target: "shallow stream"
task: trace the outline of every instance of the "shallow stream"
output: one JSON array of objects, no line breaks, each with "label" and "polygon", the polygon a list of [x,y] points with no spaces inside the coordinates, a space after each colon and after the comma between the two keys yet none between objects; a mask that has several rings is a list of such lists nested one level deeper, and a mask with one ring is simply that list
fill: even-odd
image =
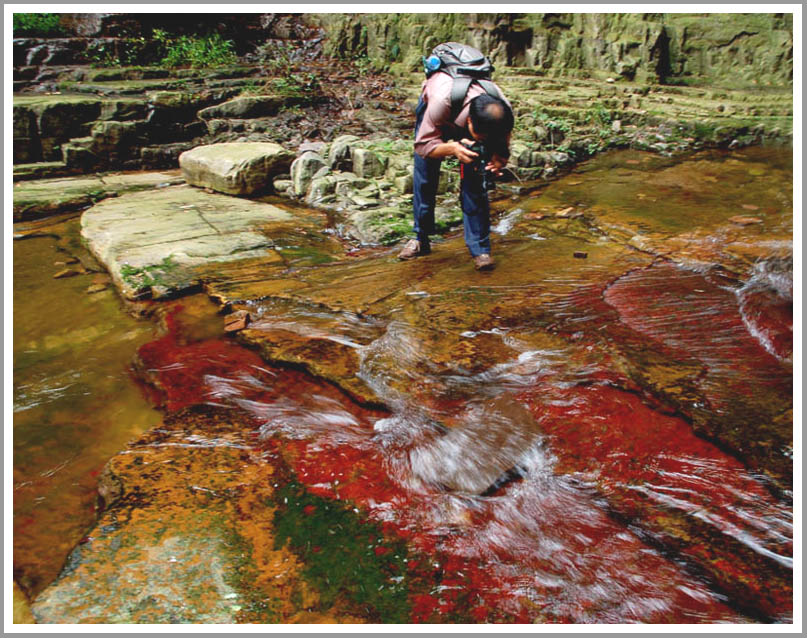
[{"label": "shallow stream", "polygon": [[[111,291],[87,295],[87,276],[52,279],[57,253],[50,237],[15,242],[14,301],[15,579],[33,596],[55,577],[66,555],[93,522],[95,480],[103,464],[130,439],[161,421],[148,399],[170,413],[193,404],[239,412],[251,425],[252,446],[283,462],[305,494],[349,504],[408,550],[407,562],[386,584],[390,599],[364,606],[368,620],[422,622],[543,622],[670,623],[788,621],[792,616],[792,153],[763,147],[732,153],[707,152],[681,160],[628,151],[606,154],[526,196],[499,199],[493,241],[497,268],[489,275],[475,273],[457,236],[436,244],[434,255],[402,268],[386,251],[361,257],[343,268],[338,263],[299,269],[316,294],[250,301],[253,335],[279,335],[342,348],[358,363],[354,380],[370,390],[376,405],[357,405],[351,385],[344,393],[295,369],[257,364],[254,355],[220,334],[216,308],[202,296],[164,303],[162,337],[152,322],[129,318]],[[341,560],[338,533],[327,548],[296,547],[302,561]],[[286,499],[276,519],[298,527],[308,524]],[[144,395],[129,368],[137,350],[139,376],[153,389]],[[350,300],[383,288],[359,310]],[[365,583],[345,582],[348,598]]]}]

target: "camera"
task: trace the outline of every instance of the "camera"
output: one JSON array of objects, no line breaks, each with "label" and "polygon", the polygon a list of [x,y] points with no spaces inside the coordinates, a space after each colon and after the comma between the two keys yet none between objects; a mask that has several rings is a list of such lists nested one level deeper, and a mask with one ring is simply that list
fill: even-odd
[{"label": "camera", "polygon": [[466,165],[480,180],[483,191],[489,191],[495,189],[495,184],[493,174],[489,171],[485,169],[491,158],[491,154],[482,142],[477,141],[472,144],[462,143],[466,148],[478,154],[478,157],[474,159],[471,163]]}]

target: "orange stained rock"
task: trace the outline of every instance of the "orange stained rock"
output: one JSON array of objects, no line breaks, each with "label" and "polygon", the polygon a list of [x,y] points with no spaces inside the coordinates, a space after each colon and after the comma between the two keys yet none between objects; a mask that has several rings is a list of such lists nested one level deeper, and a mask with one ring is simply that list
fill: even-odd
[{"label": "orange stained rock", "polygon": [[309,373],[335,383],[360,404],[378,403],[378,399],[370,388],[356,376],[359,370],[359,357],[355,348],[325,337],[304,335],[286,330],[251,328],[240,331],[238,338],[240,342],[258,349],[263,357],[269,361],[292,364],[304,367]]},{"label": "orange stained rock", "polygon": [[301,612],[321,613],[329,622],[345,615],[337,609],[319,609],[319,595],[302,580],[300,562],[287,547],[275,548],[272,497],[276,468],[250,446],[249,434],[254,426],[225,411],[187,410],[170,416],[162,426],[145,434],[109,462],[102,479],[108,499],[106,510],[81,547],[74,569],[61,581],[45,590],[36,602],[35,611],[42,622],[291,622]]}]

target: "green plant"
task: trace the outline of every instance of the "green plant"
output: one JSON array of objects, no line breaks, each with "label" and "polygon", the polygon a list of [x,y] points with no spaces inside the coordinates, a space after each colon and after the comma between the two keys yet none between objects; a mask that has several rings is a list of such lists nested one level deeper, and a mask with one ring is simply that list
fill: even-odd
[{"label": "green plant", "polygon": [[712,139],[715,135],[716,126],[714,122],[706,121],[696,121],[693,126],[693,135],[697,140]]},{"label": "green plant", "polygon": [[146,288],[157,285],[165,285],[168,283],[166,277],[170,272],[176,269],[178,265],[173,261],[172,256],[168,256],[158,264],[140,267],[134,267],[127,264],[123,264],[120,270],[121,277],[126,284],[135,289],[139,289]]},{"label": "green plant", "polygon": [[587,121],[595,125],[603,127],[609,126],[611,124],[612,120],[611,112],[601,103],[597,103],[590,108],[586,115]]},{"label": "green plant", "polygon": [[117,67],[130,66],[146,62],[148,43],[144,37],[124,38],[118,41],[117,46],[111,42],[100,40],[90,45],[87,51],[87,55],[93,67]]},{"label": "green plant", "polygon": [[153,37],[165,47],[165,55],[159,63],[163,66],[171,68],[189,66],[193,68],[207,68],[233,64],[237,61],[233,41],[225,40],[217,33],[201,37],[180,36],[172,39],[165,31],[155,29]]},{"label": "green plant", "polygon": [[13,37],[50,37],[64,34],[65,30],[61,27],[59,14],[51,13],[13,13]]},{"label": "green plant", "polygon": [[361,77],[365,77],[370,73],[372,64],[369,58],[365,55],[361,55],[354,58],[353,63]]},{"label": "green plant", "polygon": [[572,123],[564,118],[554,118],[544,112],[540,112],[536,111],[534,115],[546,128],[550,136],[550,147],[555,149],[557,136],[557,142],[560,142],[572,128]]},{"label": "green plant", "polygon": [[297,104],[292,105],[282,105],[279,112],[295,116],[295,118],[300,118],[305,115],[305,112],[301,106]]},{"label": "green plant", "polygon": [[321,87],[318,76],[310,71],[306,73],[293,73],[277,78],[271,79],[267,85],[275,92],[287,96],[308,96],[319,91]]},{"label": "green plant", "polygon": [[241,95],[260,95],[263,91],[265,85],[259,84],[255,79],[249,79],[241,88]]},{"label": "green plant", "polygon": [[556,150],[560,152],[566,153],[573,158],[576,156],[576,152],[573,150],[568,142],[565,142],[557,147]]},{"label": "green plant", "polygon": [[377,621],[396,623],[408,622],[410,605],[408,598],[409,588],[407,566],[408,552],[405,544],[401,540],[385,538],[382,527],[359,513],[345,503],[326,499],[310,493],[300,484],[293,482],[275,491],[274,499],[276,507],[274,518],[275,548],[281,548],[287,544],[302,560],[304,577],[317,591],[322,608],[327,609],[338,602],[347,603]]},{"label": "green plant", "polygon": [[388,62],[393,62],[397,61],[400,57],[401,53],[401,47],[397,36],[394,36],[388,44],[386,48]]},{"label": "green plant", "polygon": [[593,155],[598,152],[604,149],[605,147],[602,140],[592,140],[587,143],[586,147],[586,151],[588,155]]}]

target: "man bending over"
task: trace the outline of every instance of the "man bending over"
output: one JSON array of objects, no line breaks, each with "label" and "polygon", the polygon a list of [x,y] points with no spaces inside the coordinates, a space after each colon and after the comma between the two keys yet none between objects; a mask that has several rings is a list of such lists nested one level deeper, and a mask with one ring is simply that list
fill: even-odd
[{"label": "man bending over", "polygon": [[[429,235],[434,234],[434,211],[441,160],[447,157],[456,157],[461,164],[461,203],[463,215],[465,241],[477,270],[488,270],[493,267],[489,234],[490,226],[490,210],[484,170],[499,176],[509,157],[509,143],[514,120],[511,108],[507,101],[487,94],[477,83],[472,83],[468,89],[458,116],[451,119],[451,92],[453,80],[449,75],[437,72],[426,80],[416,110],[413,199],[414,229],[415,237],[408,242],[398,256],[403,261],[430,253]],[[472,165],[480,159],[478,142],[485,148],[484,164],[477,170],[472,170]]]}]

